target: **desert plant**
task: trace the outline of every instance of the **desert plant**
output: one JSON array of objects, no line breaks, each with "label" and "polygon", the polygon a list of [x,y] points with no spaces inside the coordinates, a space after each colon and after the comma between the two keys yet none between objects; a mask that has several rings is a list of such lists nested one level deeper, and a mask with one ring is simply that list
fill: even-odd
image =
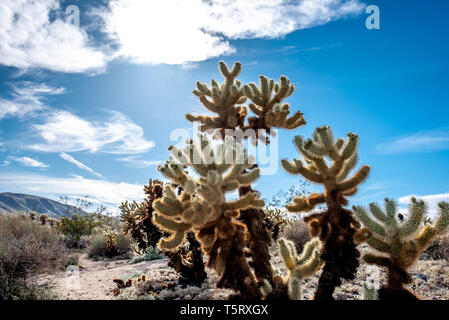
[{"label": "desert plant", "polygon": [[120,221],[123,223],[123,234],[130,234],[137,243],[139,250],[143,253],[149,247],[154,247],[162,236],[162,232],[152,223],[153,211],[153,202],[162,196],[163,183],[158,180],[154,180],[150,179],[148,185],[144,185],[144,191],[147,197],[144,202],[138,203],[136,201],[130,202],[126,201],[120,205],[121,213]]},{"label": "desert plant", "polygon": [[188,285],[201,286],[207,276],[204,266],[203,259],[203,255],[201,249],[201,244],[196,240],[193,232],[189,232],[187,235],[188,247],[182,246],[178,247],[178,250],[174,251],[167,250],[165,253],[171,261],[167,264],[180,274],[179,283],[182,285]]},{"label": "desert plant", "polygon": [[441,259],[449,260],[449,235],[445,235],[447,236],[443,236],[438,239],[434,240],[432,244],[425,250],[425,253],[429,258],[434,260]]},{"label": "desert plant", "polygon": [[[152,221],[153,213],[154,209],[153,202],[162,197],[162,191],[163,183],[158,180],[154,180],[150,179],[148,185],[144,186],[144,191],[148,197],[142,203],[132,202],[133,203],[126,202],[121,204],[121,220],[123,223],[123,232],[131,234],[138,246],[133,248],[139,256],[145,256],[149,248],[154,248],[160,239],[164,234]],[[193,238],[188,238],[189,245],[187,248],[183,246],[179,246],[176,251],[163,250],[163,254],[170,258],[169,266],[175,269],[180,275],[179,281],[184,284],[190,284],[199,285],[203,282],[207,275],[204,270],[203,255],[198,242]],[[177,192],[183,192],[179,188]],[[155,255],[158,258],[159,253]],[[170,235],[165,233],[165,236]]]},{"label": "desert plant", "polygon": [[283,231],[284,227],[287,225],[287,221],[284,217],[281,210],[278,208],[268,208],[264,209],[265,217],[263,217],[265,226],[266,228],[270,233],[271,239],[276,240],[277,240],[279,236]]},{"label": "desert plant", "polygon": [[380,300],[408,299],[419,299],[404,286],[413,280],[407,271],[419,258],[422,253],[436,237],[445,233],[449,225],[449,203],[439,202],[440,216],[432,225],[422,225],[427,209],[425,203],[412,198],[409,207],[409,218],[401,222],[397,220],[397,207],[393,200],[385,199],[385,212],[377,205],[373,203],[370,206],[370,211],[377,221],[371,218],[363,207],[359,206],[353,208],[356,215],[365,228],[359,230],[355,236],[357,241],[366,241],[369,246],[377,251],[376,254],[369,253],[364,255],[363,259],[368,263],[388,268],[388,283],[381,287],[378,294]]},{"label": "desert plant", "polygon": [[304,246],[307,242],[311,240],[309,229],[307,224],[301,220],[295,220],[291,219],[286,225],[283,229],[281,237],[293,242],[297,251],[298,252],[302,252]]},{"label": "desert plant", "polygon": [[134,255],[130,261],[127,262],[130,264],[135,264],[144,261],[148,261],[165,258],[161,250],[157,247],[150,247],[148,248],[147,248],[145,253],[141,254],[138,254]]},{"label": "desert plant", "polygon": [[42,292],[39,288],[34,285],[30,275],[48,272],[63,268],[68,264],[73,262],[73,256],[65,246],[59,233],[54,229],[29,220],[25,220],[15,216],[0,216],[0,299],[37,299]]},{"label": "desert plant", "polygon": [[[219,64],[219,70],[225,81],[221,84],[212,78],[210,87],[203,83],[197,82],[197,87],[193,92],[206,109],[217,114],[217,117],[205,116],[194,116],[188,112],[186,115],[187,120],[200,122],[202,131],[215,131],[214,136],[219,132],[222,139],[230,132],[237,137],[238,142],[249,137],[255,146],[260,142],[264,144],[269,144],[269,135],[275,136],[274,128],[294,129],[306,124],[302,113],[298,110],[289,119],[290,107],[287,103],[282,104],[283,100],[292,95],[295,89],[287,77],[281,76],[278,83],[264,76],[259,76],[259,86],[253,82],[243,86],[237,78],[241,71],[241,64],[237,61],[230,70],[222,60]],[[253,270],[260,285],[264,279],[272,280],[273,276],[268,248],[271,243],[270,227],[274,227],[272,234],[277,235],[276,226],[272,225],[266,217],[265,212],[259,208],[241,209],[239,220],[247,227],[247,241],[246,246]],[[250,185],[239,187],[239,196],[243,197],[254,192]],[[248,98],[250,102],[247,107],[242,105]],[[248,117],[248,108],[255,116]]]},{"label": "desert plant", "polygon": [[[212,78],[210,87],[203,83],[197,82],[197,87],[193,92],[206,109],[217,114],[217,117],[205,116],[195,116],[189,113],[186,114],[186,119],[193,122],[197,121],[201,122],[201,130],[218,129],[224,137],[226,133],[226,129],[234,129],[238,128],[244,131],[251,128],[253,133],[252,137],[254,142],[258,139],[266,144],[267,138],[263,134],[263,130],[270,134],[272,128],[277,128],[294,129],[306,123],[301,112],[297,111],[292,117],[288,118],[290,111],[290,106],[287,104],[280,104],[283,100],[292,95],[295,89],[287,77],[281,75],[279,83],[264,76],[260,76],[260,85],[259,87],[254,83],[242,86],[241,82],[235,78],[241,73],[241,64],[237,61],[230,71],[225,62],[219,61],[219,70],[224,79],[223,83],[220,86],[217,81]],[[248,110],[245,106],[241,106],[248,98],[252,101],[248,106],[250,110],[254,113],[254,117],[248,117]]]},{"label": "desert plant", "polygon": [[34,221],[35,220],[37,215],[35,211],[29,211],[29,216],[30,220]]},{"label": "desert plant", "polygon": [[282,238],[278,240],[279,250],[284,262],[284,263],[288,270],[288,275],[284,277],[278,276],[275,277],[273,287],[266,279],[264,282],[263,290],[266,295],[266,299],[276,299],[288,297],[291,300],[302,300],[302,294],[301,283],[303,279],[311,276],[321,268],[323,262],[320,258],[321,243],[319,239],[315,238],[306,243],[300,256],[298,255],[294,242]]},{"label": "desert plant", "polygon": [[[309,224],[312,237],[318,236],[324,243],[322,258],[325,262],[324,268],[319,280],[318,288],[315,294],[315,300],[332,299],[335,288],[341,284],[341,279],[353,280],[359,264],[358,258],[360,254],[353,240],[353,235],[356,230],[354,226],[358,225],[357,221],[352,217],[352,212],[342,207],[348,204],[346,197],[354,195],[357,191],[357,186],[366,179],[370,170],[370,166],[363,166],[348,180],[348,176],[356,165],[358,157],[357,153],[358,137],[355,133],[348,133],[346,141],[341,138],[335,141],[331,129],[327,126],[316,128],[312,139],[305,140],[300,136],[294,137],[294,144],[306,161],[306,166],[300,159],[294,159],[294,161],[282,160],[282,166],[290,174],[300,174],[309,181],[324,185],[324,192],[320,194],[315,193],[308,196],[300,196],[295,198],[292,204],[287,205],[287,210],[294,212],[308,212],[314,209],[318,204],[324,203],[328,206],[326,211],[309,215],[303,220]],[[328,157],[330,162],[325,161]]]},{"label": "desert plant", "polygon": [[82,213],[75,213],[70,216],[64,216],[59,219],[58,228],[64,236],[66,245],[70,248],[83,248],[86,246],[85,237],[91,235],[95,229],[101,227],[101,222],[96,214]]},{"label": "desert plant", "polygon": [[[201,146],[191,140],[183,151],[171,146],[170,149],[174,155],[165,165],[159,167],[159,171],[174,183],[181,186],[183,191],[179,197],[170,185],[165,186],[162,198],[155,201],[154,206],[157,213],[153,218],[154,223],[164,230],[171,233],[171,237],[160,239],[159,246],[164,249],[174,250],[182,244],[189,231],[195,231],[204,251],[209,255],[208,266],[213,268],[221,275],[217,286],[232,289],[249,299],[261,296],[256,286],[256,280],[244,255],[246,226],[237,220],[240,209],[255,208],[261,208],[264,203],[258,197],[257,193],[250,192],[237,200],[230,201],[226,198],[226,194],[243,186],[248,185],[257,179],[260,173],[260,169],[254,169],[245,174],[243,171],[253,166],[249,164],[243,145],[236,142],[234,138],[228,136],[223,143],[217,143],[215,148],[211,148],[211,142],[206,135],[200,135]],[[207,164],[205,149],[208,145],[208,155],[222,159],[217,164],[214,162]],[[196,179],[186,172],[184,166],[192,167],[200,177]],[[228,164],[223,160],[236,158],[235,164]],[[195,163],[194,155],[199,155],[200,163]]]},{"label": "desert plant", "polygon": [[47,222],[49,218],[48,219],[48,215],[44,214],[40,214],[38,220],[39,218],[39,222],[43,225],[46,225]]},{"label": "desert plant", "polygon": [[132,247],[131,249],[132,240],[127,235],[118,234],[114,231],[109,230],[105,232],[93,235],[91,237],[89,246],[87,248],[88,257],[94,259],[125,259],[131,257]]}]

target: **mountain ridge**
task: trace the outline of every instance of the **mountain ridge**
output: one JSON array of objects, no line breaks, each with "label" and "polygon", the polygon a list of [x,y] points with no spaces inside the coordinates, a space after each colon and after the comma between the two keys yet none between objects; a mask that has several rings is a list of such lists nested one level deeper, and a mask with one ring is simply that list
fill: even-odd
[{"label": "mountain ridge", "polygon": [[54,218],[63,216],[67,214],[67,212],[73,212],[77,210],[75,206],[65,204],[48,198],[27,194],[8,192],[2,192],[0,195],[0,214],[16,214],[20,212],[27,213],[30,211],[34,211],[39,214],[46,214],[50,217]]}]

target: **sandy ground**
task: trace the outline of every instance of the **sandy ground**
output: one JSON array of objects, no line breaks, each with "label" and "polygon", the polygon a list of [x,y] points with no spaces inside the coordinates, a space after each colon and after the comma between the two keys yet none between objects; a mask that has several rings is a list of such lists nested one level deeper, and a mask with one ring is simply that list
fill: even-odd
[{"label": "sandy ground", "polygon": [[[54,289],[61,299],[80,300],[138,299],[146,298],[157,299],[226,299],[230,291],[213,288],[218,276],[208,269],[209,278],[203,288],[189,287],[185,289],[177,288],[165,289],[163,294],[149,295],[145,292],[156,291],[168,283],[177,281],[177,274],[167,266],[167,259],[162,259],[137,263],[132,265],[128,264],[127,260],[107,261],[93,261],[82,255],[80,262],[82,268],[77,272],[59,272],[52,275],[38,277],[38,283]],[[449,300],[449,260],[420,260],[410,271],[413,278],[410,288],[424,299],[429,300]],[[385,281],[385,273],[381,270],[377,270],[366,264],[362,263],[354,280],[343,284],[334,294],[335,298],[339,300],[362,300],[363,286],[369,275],[379,278],[380,285]],[[123,278],[134,272],[147,274],[147,280],[145,289],[136,287],[128,288],[117,297],[113,293],[113,289],[118,288],[112,280],[116,278]],[[306,300],[311,299],[316,288],[319,273],[303,282],[303,293]],[[271,248],[272,264],[284,274],[285,268],[280,257],[277,253],[276,248]]]},{"label": "sandy ground", "polygon": [[117,286],[112,280],[117,278],[121,278],[135,271],[139,272],[146,273],[150,270],[159,271],[171,269],[167,265],[167,259],[162,259],[150,261],[146,261],[135,264],[128,264],[127,260],[105,261],[92,261],[84,255],[80,259],[81,268],[77,271],[58,272],[54,274],[42,276],[38,278],[37,283],[52,289],[58,294],[60,299],[81,300],[107,300],[114,299],[113,291]]}]

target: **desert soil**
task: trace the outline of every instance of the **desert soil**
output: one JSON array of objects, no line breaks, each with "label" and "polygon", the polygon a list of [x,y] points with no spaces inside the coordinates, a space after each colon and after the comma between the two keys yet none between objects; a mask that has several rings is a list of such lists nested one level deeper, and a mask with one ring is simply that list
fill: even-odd
[{"label": "desert soil", "polygon": [[76,282],[76,272],[68,272],[61,271],[51,275],[45,275],[38,278],[37,283],[52,289],[58,294],[60,299],[81,300],[107,300],[114,299],[113,289],[118,287],[112,280],[121,278],[131,273],[136,272],[146,273],[150,270],[159,271],[171,269],[167,265],[167,259],[161,259],[150,261],[145,261],[134,264],[128,264],[126,260],[104,261],[93,261],[85,255],[81,255],[79,263],[80,267],[79,274],[79,283]]},{"label": "desert soil", "polygon": [[[38,284],[54,289],[61,299],[80,300],[90,300],[131,299],[136,296],[126,297],[124,295],[114,296],[113,291],[117,286],[112,280],[118,278],[123,278],[132,273],[146,273],[148,282],[153,287],[178,277],[173,270],[167,266],[167,259],[140,262],[136,264],[128,264],[127,260],[107,261],[92,261],[84,255],[80,258],[79,285],[72,281],[74,274],[66,272],[58,272],[54,274],[38,277]],[[424,299],[429,300],[449,300],[449,260],[421,260],[409,270],[413,279],[410,288]],[[362,263],[359,269],[355,280],[343,283],[341,287],[337,289],[334,296],[339,300],[357,300],[362,299],[363,285],[367,279],[368,275],[376,275],[376,270],[366,264]],[[209,284],[203,289],[210,290],[210,296],[198,296],[199,299],[225,299],[229,291],[212,289],[214,281],[216,281],[216,275],[209,270]],[[303,281],[304,299],[312,299],[319,274]],[[195,295],[188,290],[182,290],[182,295],[179,290],[172,294],[165,292],[163,299],[195,299]],[[285,269],[276,249],[272,247],[272,264],[284,274]],[[386,279],[383,271],[378,272],[381,284]]]}]

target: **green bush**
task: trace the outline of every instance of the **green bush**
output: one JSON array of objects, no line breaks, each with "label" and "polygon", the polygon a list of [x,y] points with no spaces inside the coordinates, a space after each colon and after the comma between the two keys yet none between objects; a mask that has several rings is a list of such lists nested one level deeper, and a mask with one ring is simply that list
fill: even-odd
[{"label": "green bush", "polygon": [[70,248],[76,248],[80,249],[84,248],[88,245],[87,241],[86,236],[90,236],[96,228],[101,227],[102,223],[98,218],[97,214],[80,213],[76,213],[70,216],[63,216],[59,221],[58,227],[61,232],[64,236],[65,244]]},{"label": "green bush", "polygon": [[0,299],[38,299],[43,297],[44,290],[34,285],[32,276],[40,273],[51,272],[63,268],[70,263],[73,263],[73,256],[65,246],[59,233],[55,229],[48,226],[42,226],[39,222],[21,218],[16,216],[0,216]]}]

